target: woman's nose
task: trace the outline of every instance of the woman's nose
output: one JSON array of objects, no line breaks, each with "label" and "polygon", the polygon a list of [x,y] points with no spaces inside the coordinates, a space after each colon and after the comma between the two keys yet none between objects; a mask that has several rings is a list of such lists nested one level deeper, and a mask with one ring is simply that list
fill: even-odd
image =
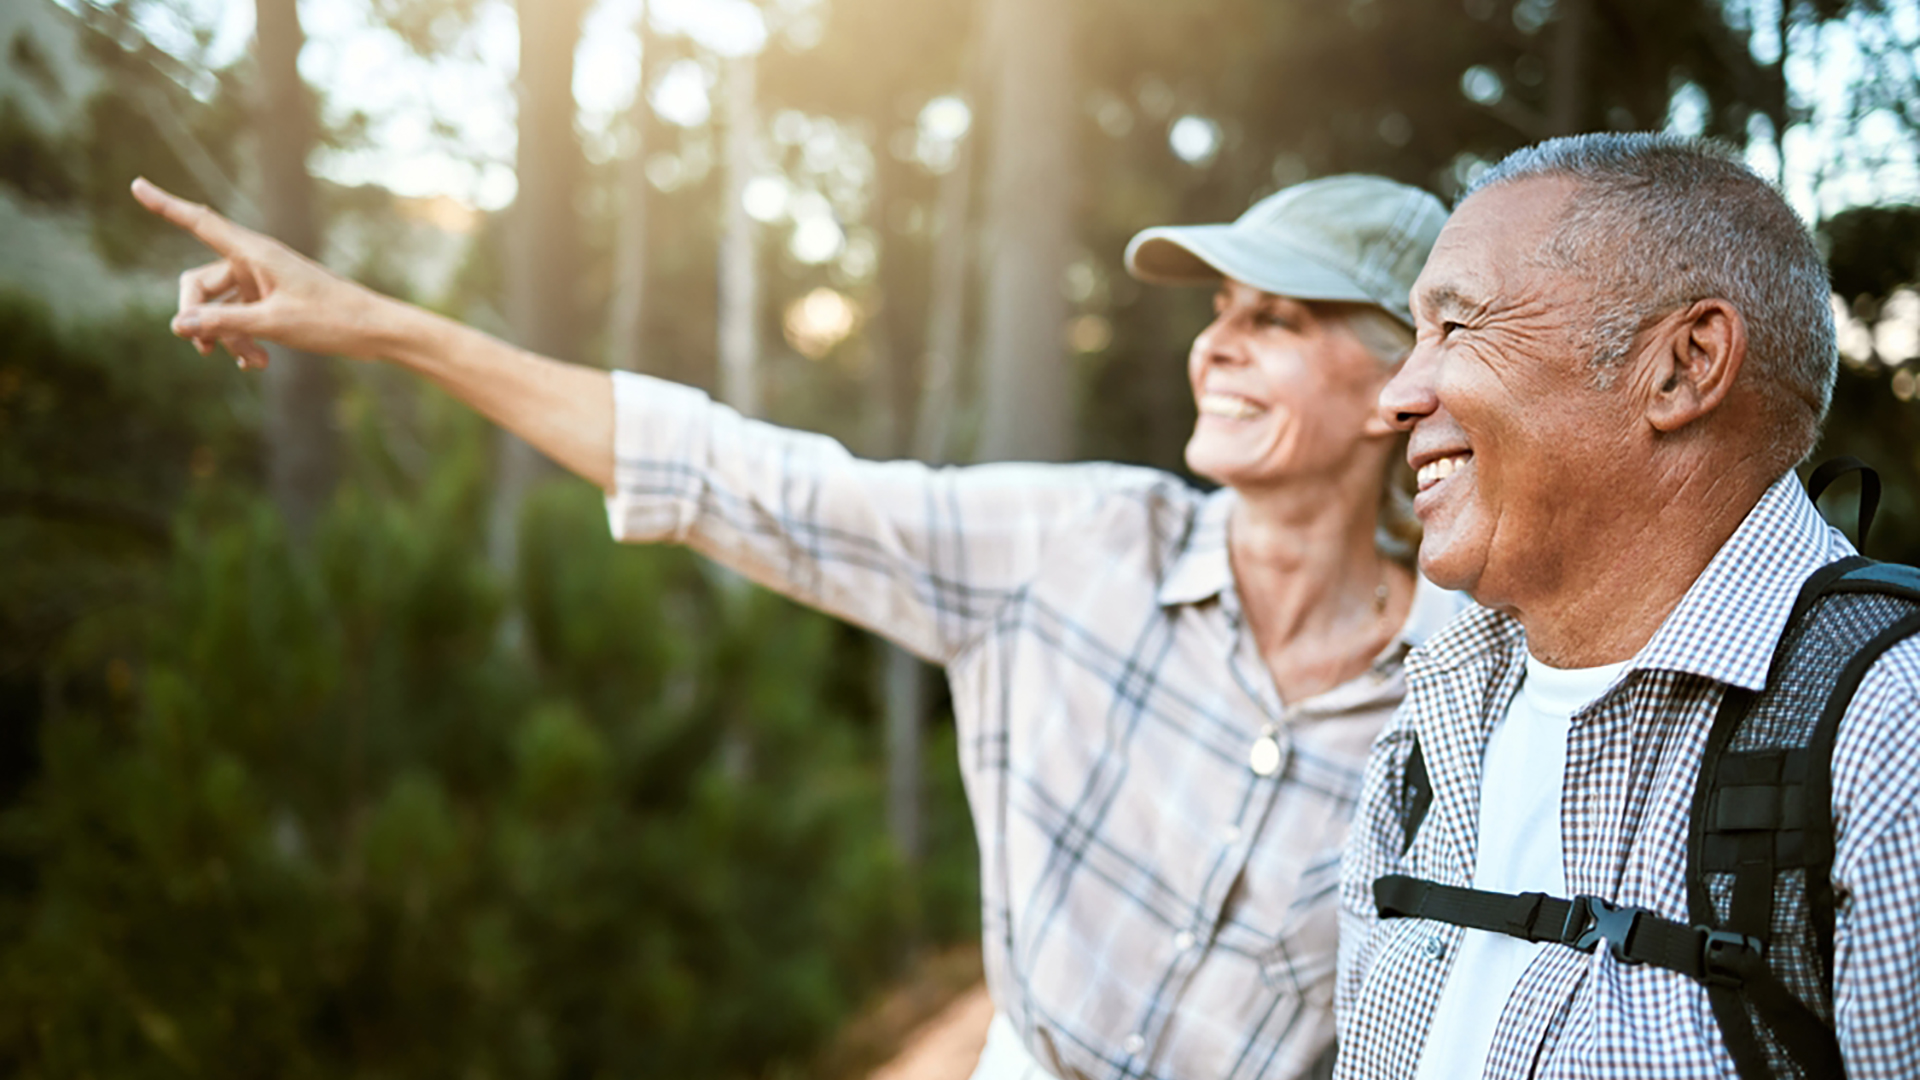
[{"label": "woman's nose", "polygon": [[1242,359],[1243,351],[1238,348],[1238,330],[1235,324],[1228,316],[1222,315],[1214,319],[1195,339],[1194,351],[1201,360],[1210,363],[1236,363]]}]

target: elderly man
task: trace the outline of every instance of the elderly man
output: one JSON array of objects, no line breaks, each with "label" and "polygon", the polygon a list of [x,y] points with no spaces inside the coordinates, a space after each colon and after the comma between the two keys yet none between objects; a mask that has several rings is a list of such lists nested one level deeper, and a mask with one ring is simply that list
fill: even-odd
[{"label": "elderly man", "polygon": [[[1920,973],[1911,926],[1920,905],[1920,641],[1907,637],[1866,670],[1831,746],[1831,866],[1708,885],[1692,840],[1696,786],[1721,702],[1773,701],[1770,666],[1803,580],[1852,548],[1821,520],[1790,471],[1813,447],[1830,394],[1836,356],[1825,272],[1806,230],[1775,191],[1713,146],[1653,135],[1591,135],[1549,142],[1517,153],[1486,175],[1451,217],[1413,291],[1418,347],[1381,396],[1381,411],[1410,434],[1425,574],[1485,605],[1455,621],[1408,661],[1409,697],[1374,749],[1343,874],[1339,1076],[1392,1078],[1789,1075],[1912,1076],[1920,1060]],[[1760,937],[1724,931],[1740,911],[1762,911]],[[1826,896],[1831,960],[1809,935]],[[1794,724],[1808,710],[1790,702],[1779,715]]]}]

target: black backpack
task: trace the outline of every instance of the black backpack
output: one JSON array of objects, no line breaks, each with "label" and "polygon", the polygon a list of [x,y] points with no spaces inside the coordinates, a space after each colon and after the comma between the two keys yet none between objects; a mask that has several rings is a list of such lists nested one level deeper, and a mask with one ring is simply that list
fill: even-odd
[{"label": "black backpack", "polygon": [[[1833,1022],[1833,935],[1831,758],[1840,721],[1867,670],[1890,647],[1920,630],[1920,569],[1853,556],[1817,569],[1803,585],[1775,652],[1765,690],[1728,689],[1707,740],[1693,802],[1687,853],[1688,923],[1587,895],[1564,899],[1538,893],[1506,894],[1449,886],[1400,875],[1381,876],[1372,887],[1380,917],[1418,917],[1591,951],[1604,939],[1621,963],[1646,963],[1679,973],[1704,984],[1725,1042],[1743,1080],[1785,1076],[1829,1080],[1845,1076]],[[1837,459],[1816,469],[1807,484],[1813,498],[1846,471],[1862,471],[1859,536],[1862,546],[1879,498],[1879,478],[1855,459]],[[1408,847],[1431,802],[1432,791],[1422,752],[1416,742],[1403,777],[1403,824]]]}]

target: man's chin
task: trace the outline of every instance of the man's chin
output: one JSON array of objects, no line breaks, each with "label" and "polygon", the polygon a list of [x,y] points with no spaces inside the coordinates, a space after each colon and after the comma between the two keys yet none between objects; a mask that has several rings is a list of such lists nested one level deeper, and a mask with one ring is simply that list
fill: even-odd
[{"label": "man's chin", "polygon": [[1418,554],[1419,569],[1423,577],[1441,588],[1471,594],[1473,585],[1478,581],[1478,567],[1449,547],[1444,538],[1437,539],[1430,531],[1422,540]]}]

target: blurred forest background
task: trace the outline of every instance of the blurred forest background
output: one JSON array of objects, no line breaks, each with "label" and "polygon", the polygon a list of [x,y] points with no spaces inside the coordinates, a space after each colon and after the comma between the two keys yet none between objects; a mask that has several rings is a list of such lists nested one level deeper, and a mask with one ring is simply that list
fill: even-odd
[{"label": "blurred forest background", "polygon": [[176,273],[206,256],[143,215],[125,191],[139,173],[273,233],[358,278],[563,358],[680,378],[774,421],[831,433],[869,457],[1126,460],[1176,470],[1192,417],[1181,361],[1207,310],[1203,295],[1137,286],[1118,265],[1126,237],[1149,224],[1230,219],[1260,194],[1329,171],[1374,170],[1451,196],[1503,151],[1558,132],[1659,127],[1734,140],[1816,226],[1832,258],[1845,362],[1827,447],[1875,463],[1890,485],[1870,554],[1920,562],[1920,80],[1920,2],[1888,0],[335,0],[7,0],[0,15],[0,1072],[13,1076],[829,1077],[867,1065],[846,1034],[882,992],[977,932],[974,854],[940,682],[913,660],[672,551],[611,546],[597,497],[423,386],[379,368],[283,356],[260,378],[200,358],[165,332]]}]

